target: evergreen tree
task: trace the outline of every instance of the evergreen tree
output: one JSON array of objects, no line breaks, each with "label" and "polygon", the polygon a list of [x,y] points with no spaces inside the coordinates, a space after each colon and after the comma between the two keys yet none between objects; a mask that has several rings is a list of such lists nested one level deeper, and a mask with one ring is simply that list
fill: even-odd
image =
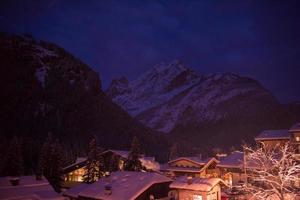
[{"label": "evergreen tree", "polygon": [[63,179],[63,172],[62,168],[63,160],[63,151],[61,146],[58,141],[58,140],[54,141],[52,138],[51,134],[49,134],[42,148],[39,162],[39,166],[38,170],[37,175],[44,175],[57,193],[61,191],[61,186]]},{"label": "evergreen tree", "polygon": [[88,155],[86,168],[86,172],[83,176],[83,181],[86,183],[92,183],[96,181],[103,176],[103,162],[104,164],[103,158],[101,154],[102,153],[102,149],[97,145],[97,141],[95,136],[92,136],[92,137],[89,143],[88,150]]},{"label": "evergreen tree", "polygon": [[142,164],[140,160],[141,156],[140,151],[140,145],[138,140],[136,136],[135,136],[132,141],[131,148],[128,158],[125,162],[124,165],[124,170],[131,171],[141,171],[142,169]]},{"label": "evergreen tree", "polygon": [[8,150],[6,155],[5,160],[4,174],[7,176],[21,176],[23,172],[23,161],[21,149],[21,144],[20,140],[16,137],[13,137],[10,142]]}]

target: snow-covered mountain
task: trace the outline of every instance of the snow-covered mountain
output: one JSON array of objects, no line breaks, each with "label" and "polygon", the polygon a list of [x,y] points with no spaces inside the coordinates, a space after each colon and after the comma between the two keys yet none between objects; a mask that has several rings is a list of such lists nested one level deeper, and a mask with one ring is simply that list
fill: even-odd
[{"label": "snow-covered mountain", "polygon": [[149,109],[159,105],[169,100],[181,92],[190,87],[201,79],[195,72],[187,68],[179,62],[177,61],[167,65],[163,63],[159,65],[148,71],[136,80],[129,82],[124,76],[119,79],[113,80],[107,91],[108,96],[112,98],[114,102],[118,104],[127,111],[133,116],[136,116]]},{"label": "snow-covered mountain", "polygon": [[193,122],[199,124],[209,122],[216,122],[236,114],[236,112],[245,112],[247,116],[253,114],[259,109],[266,109],[278,104],[277,100],[273,96],[272,94],[256,81],[252,79],[228,73],[220,74],[202,75],[188,68],[178,61],[167,64],[161,64],[148,71],[137,79],[130,82],[124,77],[113,81],[106,92],[109,97],[116,103],[147,126],[166,133],[171,132],[176,126],[186,124]]}]

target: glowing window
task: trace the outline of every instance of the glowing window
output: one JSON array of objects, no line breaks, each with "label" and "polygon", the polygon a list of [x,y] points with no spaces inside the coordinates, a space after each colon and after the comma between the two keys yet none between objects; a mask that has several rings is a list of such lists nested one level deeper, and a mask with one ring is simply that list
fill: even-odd
[{"label": "glowing window", "polygon": [[299,142],[300,141],[300,137],[298,136],[294,139]]},{"label": "glowing window", "polygon": [[193,195],[193,200],[203,200],[203,199],[201,195]]}]

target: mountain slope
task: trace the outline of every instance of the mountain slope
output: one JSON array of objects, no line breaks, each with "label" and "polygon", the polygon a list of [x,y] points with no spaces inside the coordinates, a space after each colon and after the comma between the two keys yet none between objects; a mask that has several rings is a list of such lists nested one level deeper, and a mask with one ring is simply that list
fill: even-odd
[{"label": "mountain slope", "polygon": [[[255,80],[229,73],[221,74],[202,75],[186,67],[181,63],[177,61],[170,64],[161,64],[150,70],[137,79],[131,82],[127,81],[124,77],[120,80],[113,81],[106,93],[115,102],[137,119],[149,127],[166,133],[170,133],[179,141],[190,141],[191,143],[217,145],[232,145],[240,143],[242,139],[249,140],[262,129],[290,125],[289,123],[293,123],[294,118],[276,99],[271,93]],[[229,134],[237,136],[231,140],[221,140]],[[241,130],[240,126],[249,127],[248,130]]]},{"label": "mountain slope", "polygon": [[[2,95],[0,109],[0,128],[1,136],[9,137],[16,135],[26,138],[34,138],[42,140],[48,132],[52,132],[55,136],[59,137],[66,147],[72,148],[79,153],[84,152],[86,143],[92,133],[98,136],[100,144],[105,148],[129,149],[132,137],[136,134],[143,145],[144,149],[147,153],[159,155],[162,151],[166,152],[166,144],[164,139],[159,135],[135,120],[109,99],[101,89],[101,82],[97,73],[95,72],[86,65],[63,49],[54,44],[42,41],[37,41],[30,37],[17,36],[1,33],[0,38],[0,59],[1,69],[0,87]],[[154,133],[159,139],[153,138]]]}]

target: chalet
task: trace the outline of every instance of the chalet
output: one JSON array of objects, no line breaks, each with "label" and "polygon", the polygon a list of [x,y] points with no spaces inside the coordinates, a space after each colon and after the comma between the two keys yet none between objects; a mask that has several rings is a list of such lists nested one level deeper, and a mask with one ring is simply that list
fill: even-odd
[{"label": "chalet", "polygon": [[220,160],[220,161],[217,166],[217,168],[219,168],[220,173],[220,177],[229,187],[234,186],[246,181],[246,176],[244,168],[244,153],[239,151],[234,151],[229,155]]},{"label": "chalet", "polygon": [[[109,172],[114,171],[123,170],[124,166],[124,163],[127,159],[129,155],[129,151],[113,150],[107,150],[102,153],[104,160],[104,161],[106,167],[104,170]],[[87,158],[81,157],[82,158],[77,158],[76,162],[64,168],[65,180],[65,181],[70,182],[82,182],[87,160]],[[146,171],[159,171],[160,167],[159,163],[155,161],[155,157],[147,157],[143,155],[140,159],[142,165]],[[108,169],[107,165],[108,166],[112,167],[112,163],[113,163],[114,169]]]},{"label": "chalet", "polygon": [[300,160],[300,122],[295,124],[289,129],[289,133],[291,134],[291,140],[292,144],[294,144],[296,148],[296,153]]},{"label": "chalet", "polygon": [[277,145],[282,145],[286,143],[287,142],[291,142],[292,146],[293,144],[295,148],[296,149],[295,154],[300,160],[300,123],[295,123],[290,129],[282,130],[268,130],[264,131],[261,133],[255,138],[256,142],[261,143],[262,143],[268,147],[273,147]]},{"label": "chalet", "polygon": [[208,158],[203,160],[198,157],[182,157],[169,161],[161,171],[165,173],[169,176],[173,177],[186,176],[184,175],[195,177],[217,177],[219,173],[218,169],[216,167],[219,161],[216,159],[212,157],[213,158]]},{"label": "chalet", "polygon": [[179,199],[179,200],[183,199],[194,200],[221,200],[221,185],[226,186],[226,183],[221,180],[223,179],[217,178],[209,178],[191,177],[184,176],[177,178],[172,184],[171,182],[170,188],[173,189],[174,199]]},{"label": "chalet", "polygon": [[87,160],[87,159],[83,157],[80,157],[76,159],[75,163],[72,164],[68,166],[63,169],[65,175],[64,178],[65,181],[80,182],[83,180],[83,176],[85,172],[85,168]]},{"label": "chalet", "polygon": [[71,199],[80,199],[84,200],[86,199],[91,200],[95,199],[100,200],[131,200],[160,199],[168,197],[169,190],[169,185],[171,184],[172,180],[166,177],[156,173],[144,172],[131,172],[119,171],[117,172],[113,172],[109,177],[105,177],[92,184],[87,184],[83,183],[68,190],[64,192],[64,196],[68,197]]},{"label": "chalet", "polygon": [[49,183],[46,178],[43,177],[37,180],[35,176],[21,176],[18,180],[18,184],[12,184],[12,179],[9,177],[0,177],[0,199],[8,199],[6,200],[12,199],[16,200],[33,199],[40,200],[38,199],[51,200],[65,200],[66,198],[60,195],[54,191],[52,187]]},{"label": "chalet", "polygon": [[290,134],[289,130],[288,130],[282,129],[284,130],[268,130],[262,131],[256,138],[255,136],[255,141],[258,143],[262,143],[265,145],[271,147],[280,144],[280,145],[285,143],[289,141],[290,139]]}]

